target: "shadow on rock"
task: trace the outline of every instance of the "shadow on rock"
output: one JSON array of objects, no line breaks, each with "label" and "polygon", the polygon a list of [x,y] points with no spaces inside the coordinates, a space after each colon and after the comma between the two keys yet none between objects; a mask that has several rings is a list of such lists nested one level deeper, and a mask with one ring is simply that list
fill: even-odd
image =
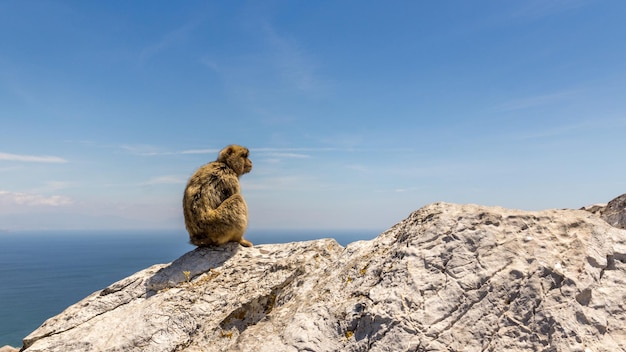
[{"label": "shadow on rock", "polygon": [[221,265],[236,254],[239,249],[239,244],[234,242],[221,246],[215,246],[199,247],[185,254],[167,266],[161,269],[152,276],[146,283],[146,296],[151,297],[157,292],[161,290],[177,286],[181,283],[192,279],[197,276]]}]

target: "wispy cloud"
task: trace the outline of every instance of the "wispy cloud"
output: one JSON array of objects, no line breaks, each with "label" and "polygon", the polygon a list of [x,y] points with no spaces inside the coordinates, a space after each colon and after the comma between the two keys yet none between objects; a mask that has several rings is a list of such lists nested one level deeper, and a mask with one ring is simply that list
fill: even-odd
[{"label": "wispy cloud", "polygon": [[64,181],[56,181],[50,180],[52,181],[44,181],[42,186],[30,189],[29,191],[32,193],[42,194],[46,194],[59,191],[60,190],[77,186],[75,183]]},{"label": "wispy cloud", "polygon": [[270,157],[281,158],[293,158],[300,159],[309,158],[312,156],[305,154],[296,153],[282,152],[270,152],[265,154]]},{"label": "wispy cloud", "polygon": [[142,156],[152,156],[167,155],[171,155],[175,154],[174,152],[164,151],[160,148],[156,146],[144,144],[126,144],[118,147],[120,148],[128,153],[135,155]]},{"label": "wispy cloud", "polygon": [[552,138],[572,133],[582,128],[587,124],[574,124],[568,125],[560,126],[548,129],[544,129],[535,131],[531,131],[527,133],[518,134],[509,138],[519,140],[528,140],[546,138]]},{"label": "wispy cloud", "polygon": [[219,152],[221,150],[219,149],[192,149],[190,150],[184,150],[179,152],[175,152],[175,154],[215,154]]},{"label": "wispy cloud", "polygon": [[[313,153],[332,153],[336,152],[355,153],[386,152],[413,152],[414,150],[410,148],[364,148],[351,146],[347,147],[286,147],[282,148],[270,147],[251,147],[249,148],[254,158],[258,156],[277,159],[304,159],[311,158]],[[157,146],[136,144],[138,145],[121,145],[119,148],[131,154],[139,156],[163,156],[205,154],[217,156],[221,148],[191,149],[172,151],[165,150]]]},{"label": "wispy cloud", "polygon": [[243,187],[248,191],[270,191],[291,190],[289,191],[298,190],[305,190],[326,188],[327,186],[322,184],[316,178],[309,175],[286,175],[282,176],[272,176],[260,178],[253,180],[247,178],[242,180]]},{"label": "wispy cloud", "polygon": [[315,66],[312,61],[306,54],[302,46],[292,39],[283,34],[279,34],[269,22],[264,22],[261,28],[266,42],[269,46],[273,54],[274,62],[279,73],[287,83],[300,90],[308,91],[317,87],[318,81],[315,75]]},{"label": "wispy cloud", "polygon": [[570,135],[574,135],[578,133],[585,133],[597,129],[618,129],[622,128],[626,122],[626,119],[622,118],[599,118],[595,117],[590,119],[575,121],[567,124],[563,124],[543,129],[517,133],[505,136],[509,141],[510,139],[523,140],[547,138],[551,138]]},{"label": "wispy cloud", "polygon": [[[164,150],[156,146],[148,145],[121,145],[120,148],[128,153],[140,156],[154,156],[177,155],[210,154],[217,154],[221,149],[216,148],[198,149],[191,149],[176,151],[170,151]],[[311,156],[302,153],[309,152],[330,152],[340,150],[336,148],[250,148],[251,152],[254,153],[264,154],[270,156],[296,158],[307,158]]]},{"label": "wispy cloud", "polygon": [[397,193],[402,193],[413,192],[421,190],[423,188],[417,187],[410,187],[406,188],[400,188],[394,189],[394,192]]},{"label": "wispy cloud", "polygon": [[46,181],[45,183],[45,187],[50,190],[57,190],[64,189],[70,187],[71,187],[71,183],[66,181]]},{"label": "wispy cloud", "polygon": [[528,109],[551,104],[574,98],[577,92],[572,90],[565,91],[522,98],[510,100],[494,107],[493,110],[500,112],[505,112]]},{"label": "wispy cloud", "polygon": [[253,147],[254,148],[250,148],[251,151],[257,153],[289,153],[312,152],[330,152],[338,150],[337,148],[323,147],[289,147],[283,148],[261,147],[257,148]]},{"label": "wispy cloud", "polygon": [[267,115],[271,117],[279,114],[280,109],[275,107],[276,91],[290,92],[289,94],[312,96],[324,95],[331,84],[329,80],[319,74],[318,61],[296,36],[278,28],[266,16],[255,13],[252,18],[248,18],[243,25],[250,35],[248,39],[254,42],[253,50],[244,53],[238,52],[229,54],[217,52],[208,52],[198,61],[213,73],[217,74],[228,93],[237,99],[245,102],[247,108],[254,111],[263,110],[271,110]]},{"label": "wispy cloud", "polygon": [[221,149],[212,148],[202,149],[192,149],[175,151],[167,150],[157,146],[144,144],[125,144],[118,147],[128,153],[139,156],[160,156],[177,155],[200,154],[217,154]]},{"label": "wispy cloud", "polygon": [[68,161],[63,158],[55,156],[42,156],[24,155],[5,153],[0,152],[0,161],[14,161],[23,162],[46,163],[67,163]]},{"label": "wispy cloud", "polygon": [[307,159],[312,157],[307,154],[288,152],[259,152],[258,155],[261,159],[261,161],[268,163],[274,164],[281,163],[285,159]]},{"label": "wispy cloud", "polygon": [[3,203],[11,205],[34,206],[51,206],[53,207],[69,205],[73,203],[72,199],[68,197],[57,195],[47,196],[39,194],[3,191],[0,191],[0,203]]},{"label": "wispy cloud", "polygon": [[184,176],[176,175],[163,175],[165,176],[160,176],[152,178],[144,183],[144,185],[151,185],[172,184],[185,184],[187,180]]},{"label": "wispy cloud", "polygon": [[190,22],[183,25],[162,35],[160,39],[152,44],[147,46],[143,48],[140,54],[140,58],[141,62],[147,60],[161,52],[166,50],[186,40],[190,32],[197,27],[198,23],[194,22]]},{"label": "wispy cloud", "polygon": [[200,59],[200,63],[204,65],[210,69],[217,73],[221,73],[222,71],[220,67],[216,61],[207,57],[203,57],[205,58]]},{"label": "wispy cloud", "polygon": [[345,166],[347,169],[355,171],[361,173],[367,173],[371,172],[371,168],[368,166],[360,164],[349,164]]}]

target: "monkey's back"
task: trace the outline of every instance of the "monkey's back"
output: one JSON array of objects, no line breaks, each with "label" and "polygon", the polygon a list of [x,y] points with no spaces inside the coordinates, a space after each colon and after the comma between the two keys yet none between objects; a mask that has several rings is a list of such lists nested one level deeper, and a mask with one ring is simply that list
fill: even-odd
[{"label": "monkey's back", "polygon": [[240,193],[239,181],[237,175],[226,164],[219,162],[211,162],[201,167],[192,175],[187,184],[183,199],[183,207],[186,226],[206,219],[210,209],[215,209],[225,200],[235,194]]}]

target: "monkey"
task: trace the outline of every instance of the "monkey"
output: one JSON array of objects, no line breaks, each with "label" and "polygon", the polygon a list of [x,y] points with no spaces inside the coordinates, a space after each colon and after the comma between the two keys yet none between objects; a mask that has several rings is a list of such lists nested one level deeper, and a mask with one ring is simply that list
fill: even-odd
[{"label": "monkey", "polygon": [[247,205],[240,191],[239,177],[251,171],[253,162],[248,158],[249,150],[245,147],[237,145],[229,145],[220,151],[216,160],[200,167],[189,179],[184,192],[183,201],[183,206],[185,225],[190,237],[190,242],[197,246],[221,245],[231,242],[237,242],[243,246],[250,247],[254,244],[243,238],[248,222],[248,212]]}]

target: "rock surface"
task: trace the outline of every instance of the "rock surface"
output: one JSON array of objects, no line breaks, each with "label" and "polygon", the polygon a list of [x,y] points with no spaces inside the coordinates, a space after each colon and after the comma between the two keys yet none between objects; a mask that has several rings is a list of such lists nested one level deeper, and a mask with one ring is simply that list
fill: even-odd
[{"label": "rock surface", "polygon": [[599,216],[611,225],[618,228],[626,229],[626,194],[624,194],[614,199],[607,204],[597,204],[581,208],[582,210],[586,210]]},{"label": "rock surface", "polygon": [[432,351],[626,351],[626,231],[613,227],[589,212],[577,210],[556,210],[528,212],[492,207],[435,203],[419,210],[372,241],[355,242],[344,248],[331,239],[245,248],[232,244],[217,248],[197,248],[170,264],[157,265],[137,273],[89,296],[46,322],[24,339],[26,351]]},{"label": "rock surface", "polygon": [[6,345],[1,347],[0,348],[0,352],[17,352],[20,350],[11,346]]},{"label": "rock surface", "polygon": [[602,218],[606,221],[611,225],[622,229],[626,229],[626,193],[609,202],[605,208],[602,213]]}]

